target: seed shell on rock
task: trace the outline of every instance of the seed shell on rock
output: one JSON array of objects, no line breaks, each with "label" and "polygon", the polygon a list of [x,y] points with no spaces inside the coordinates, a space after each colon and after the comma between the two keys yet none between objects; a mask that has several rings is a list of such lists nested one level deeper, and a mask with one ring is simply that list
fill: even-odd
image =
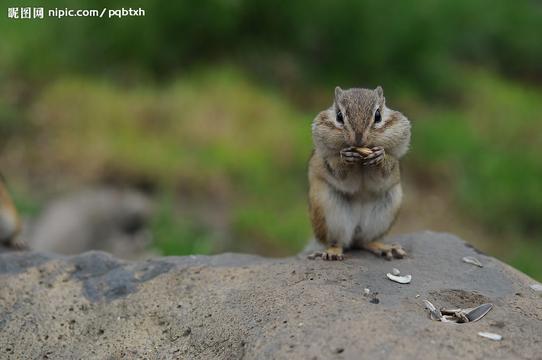
[{"label": "seed shell on rock", "polygon": [[427,300],[423,300],[425,307],[430,311],[430,315],[432,320],[441,320],[443,317],[442,313],[430,302]]},{"label": "seed shell on rock", "polygon": [[481,268],[483,267],[483,265],[478,259],[473,257],[467,256],[468,257],[463,257],[462,260],[463,262],[471,264],[477,266]]},{"label": "seed shell on rock", "polygon": [[386,276],[391,280],[395,282],[403,284],[407,284],[411,282],[412,277],[411,275],[399,276],[394,275],[390,273],[387,273]]},{"label": "seed shell on rock", "polygon": [[468,318],[469,322],[474,322],[479,320],[483,317],[493,308],[493,304],[489,303],[485,303],[473,309],[467,309],[463,310],[466,312],[466,317]]},{"label": "seed shell on rock", "polygon": [[502,336],[498,334],[487,332],[478,332],[478,335],[482,337],[490,339],[495,341],[499,341],[502,340]]}]

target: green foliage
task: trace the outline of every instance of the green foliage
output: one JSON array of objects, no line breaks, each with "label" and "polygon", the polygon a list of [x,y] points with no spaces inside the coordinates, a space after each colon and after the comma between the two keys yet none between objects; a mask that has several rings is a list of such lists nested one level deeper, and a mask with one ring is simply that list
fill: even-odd
[{"label": "green foliage", "polygon": [[446,166],[465,212],[483,221],[495,232],[506,230],[531,235],[542,232],[542,225],[539,220],[542,216],[542,188],[539,183],[542,178],[542,160],[539,154],[542,137],[536,118],[542,113],[542,94],[538,91],[525,89],[515,84],[484,73],[471,73],[467,87],[470,92],[467,96],[465,109],[446,110],[433,109],[424,114],[414,126],[413,137],[413,155],[420,161],[426,163],[431,167]]},{"label": "green foliage", "polygon": [[42,209],[40,203],[30,196],[28,189],[18,188],[20,187],[9,186],[10,194],[18,212],[24,217],[34,217],[38,215]]},{"label": "green foliage", "polygon": [[[120,76],[144,73],[163,76],[189,65],[221,59],[251,61],[250,68],[265,69],[284,54],[288,54],[307,76],[350,85],[382,83],[388,89],[405,83],[430,93],[446,91],[456,82],[448,73],[456,61],[483,63],[513,75],[542,74],[542,48],[539,41],[539,31],[542,27],[542,8],[532,1],[478,0],[394,2],[369,0],[321,1],[300,0],[282,3],[278,7],[275,1],[258,0],[225,1],[221,0],[160,2],[149,0],[139,0],[129,4],[132,8],[140,7],[146,10],[146,16],[116,19],[82,18],[45,19],[41,21],[18,21],[1,19],[0,30],[3,36],[1,67],[14,72],[41,78],[64,72],[87,72]],[[47,2],[46,9],[61,8],[83,9],[122,8],[128,5],[125,1],[85,0],[57,0]],[[20,2],[8,1],[7,6],[20,6]],[[27,5],[45,4],[30,0]]]},{"label": "green foliage", "polygon": [[[124,177],[151,179],[160,190],[176,199],[178,193],[189,193],[201,202],[210,189],[217,189],[218,195],[227,199],[233,230],[232,236],[247,249],[251,243],[262,241],[258,246],[280,254],[290,253],[301,248],[310,235],[306,210],[306,163],[311,150],[310,119],[294,110],[275,94],[256,87],[237,72],[229,68],[205,72],[174,82],[164,88],[137,87],[129,89],[87,79],[75,78],[59,81],[46,88],[32,110],[36,139],[44,139],[42,148],[37,149],[34,155],[53,168],[62,167],[64,177],[82,177],[81,181],[97,181],[111,168]],[[162,206],[154,226],[158,246],[168,253],[186,253],[192,244],[184,241],[192,235],[198,239],[210,237],[200,227],[189,225],[199,222],[195,217],[174,222],[177,215],[168,215],[177,200]],[[179,239],[178,249],[173,243]]]},{"label": "green foliage", "polygon": [[157,203],[157,207],[151,223],[151,229],[154,240],[152,245],[164,255],[176,255],[205,254],[212,251],[212,245],[210,235],[207,229],[202,226],[197,225],[189,219],[184,219],[177,213],[175,205],[172,200],[174,197],[170,195],[168,196],[162,195]]},{"label": "green foliage", "polygon": [[513,243],[506,250],[502,251],[502,256],[509,264],[523,272],[538,280],[542,280],[542,265],[540,261],[540,254],[542,254],[542,245],[540,242],[532,241],[523,241],[519,239]]}]

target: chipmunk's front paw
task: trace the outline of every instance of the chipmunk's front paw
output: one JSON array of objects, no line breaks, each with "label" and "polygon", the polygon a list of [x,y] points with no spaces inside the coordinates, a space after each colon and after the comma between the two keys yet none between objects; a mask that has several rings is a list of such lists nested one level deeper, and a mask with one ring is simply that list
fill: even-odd
[{"label": "chipmunk's front paw", "polygon": [[364,157],[358,152],[357,152],[355,147],[350,147],[343,149],[340,151],[340,155],[342,160],[347,163],[358,163],[363,161]]},{"label": "chipmunk's front paw", "polygon": [[375,254],[375,255],[384,257],[388,260],[395,258],[401,259],[407,255],[406,251],[398,244],[386,244],[379,242],[372,242],[365,245],[364,248],[369,251]]},{"label": "chipmunk's front paw", "polygon": [[372,153],[364,157],[363,160],[362,164],[365,166],[372,166],[379,165],[384,159],[385,155],[385,151],[383,147],[377,146],[370,149]]}]

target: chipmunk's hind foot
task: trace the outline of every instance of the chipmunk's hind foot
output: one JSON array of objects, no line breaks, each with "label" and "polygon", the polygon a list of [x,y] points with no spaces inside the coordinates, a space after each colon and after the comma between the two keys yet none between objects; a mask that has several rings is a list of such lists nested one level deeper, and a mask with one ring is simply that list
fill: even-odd
[{"label": "chipmunk's hind foot", "polygon": [[394,258],[401,259],[407,255],[406,251],[398,244],[387,244],[375,241],[367,244],[362,247],[369,251],[378,256],[384,257],[388,260],[392,260]]},{"label": "chipmunk's hind foot", "polygon": [[340,261],[344,259],[343,251],[343,247],[332,246],[323,251],[318,251],[308,255],[308,259],[314,259],[318,257],[320,257],[324,260],[329,260],[333,261],[337,260]]}]

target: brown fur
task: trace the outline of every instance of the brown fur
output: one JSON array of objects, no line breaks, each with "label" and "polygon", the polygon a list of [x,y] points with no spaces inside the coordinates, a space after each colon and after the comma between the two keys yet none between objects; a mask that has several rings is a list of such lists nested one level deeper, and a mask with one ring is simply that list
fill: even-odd
[{"label": "brown fur", "polygon": [[[374,229],[363,228],[358,231],[366,236],[358,240],[363,243],[377,240],[385,235],[395,220],[401,200],[400,175],[399,160],[408,149],[410,137],[410,122],[399,112],[386,108],[383,90],[379,86],[376,90],[358,89],[342,90],[336,87],[334,103],[330,108],[319,113],[313,123],[313,132],[314,150],[309,163],[309,201],[310,217],[315,237],[320,242],[329,246],[352,246],[360,225],[354,223],[363,223],[362,219],[351,218],[353,213],[349,214],[345,208],[360,212],[360,216],[375,216],[364,210],[364,206],[375,206],[379,214],[383,211],[383,220],[375,220]],[[362,159],[345,161],[341,153],[352,147],[381,148],[377,161],[365,166]],[[375,123],[375,114],[377,108],[382,115],[382,122]],[[338,122],[336,113],[340,111],[343,115],[344,123]],[[345,221],[346,239],[340,224]]]},{"label": "brown fur", "polygon": [[[314,233],[315,236],[318,241],[324,244],[327,243],[327,230],[324,213],[319,201],[318,198],[322,186],[326,186],[322,182],[323,178],[315,178],[310,188],[309,195],[309,210],[310,218]],[[311,167],[315,170],[319,165],[312,163],[318,161],[313,155],[309,161],[311,163]]]},{"label": "brown fur", "polygon": [[17,236],[21,229],[21,223],[15,207],[10,197],[3,178],[0,176],[0,220],[1,224],[0,229],[0,242],[4,243],[9,246],[14,244],[13,240]]}]

